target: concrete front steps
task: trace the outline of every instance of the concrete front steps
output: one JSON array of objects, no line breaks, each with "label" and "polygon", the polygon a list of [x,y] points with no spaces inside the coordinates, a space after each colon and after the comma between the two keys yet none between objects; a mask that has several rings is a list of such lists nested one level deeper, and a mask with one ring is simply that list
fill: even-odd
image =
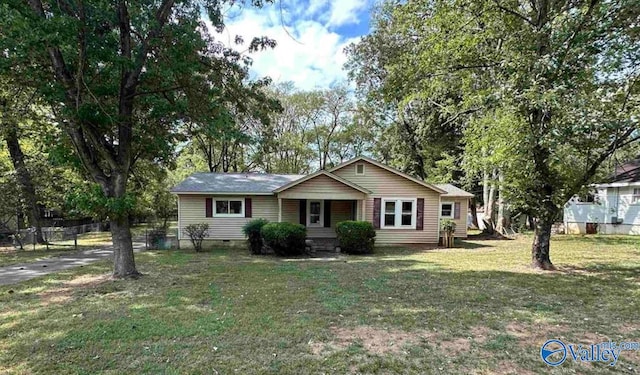
[{"label": "concrete front steps", "polygon": [[322,252],[331,252],[338,253],[340,252],[339,243],[336,238],[309,238],[306,240],[307,248],[311,253]]}]

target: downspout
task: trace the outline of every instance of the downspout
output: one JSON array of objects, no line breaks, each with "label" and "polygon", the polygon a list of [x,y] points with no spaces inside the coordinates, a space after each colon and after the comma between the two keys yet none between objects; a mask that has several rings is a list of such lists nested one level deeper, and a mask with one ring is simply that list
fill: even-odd
[{"label": "downspout", "polygon": [[603,234],[607,234],[607,225],[606,218],[609,211],[609,209],[610,205],[608,192],[609,188],[605,188],[604,198],[605,200],[604,205],[604,209],[602,213],[603,215],[602,221],[603,225]]},{"label": "downspout", "polygon": [[615,226],[617,229],[619,218],[619,201],[620,191],[620,187],[617,187],[616,190],[616,221]]},{"label": "downspout", "polygon": [[[438,240],[438,244],[440,244],[441,234],[441,225],[440,227],[441,219],[441,210],[442,212],[441,205],[441,200],[442,194],[443,193],[439,194],[438,206],[437,210],[438,214],[437,228]],[[455,207],[452,207],[452,211],[454,208]]]},{"label": "downspout", "polygon": [[178,249],[180,249],[181,233],[181,211],[180,206],[181,196],[176,194],[177,198],[178,218],[178,222],[177,227],[178,225],[177,234]]}]

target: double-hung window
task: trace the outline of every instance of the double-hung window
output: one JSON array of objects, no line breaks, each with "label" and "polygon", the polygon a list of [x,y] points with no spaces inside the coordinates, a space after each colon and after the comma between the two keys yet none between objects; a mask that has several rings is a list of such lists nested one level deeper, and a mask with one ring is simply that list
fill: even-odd
[{"label": "double-hung window", "polygon": [[215,209],[214,216],[227,217],[244,217],[244,203],[242,199],[233,199],[221,198],[223,199],[215,198]]},{"label": "double-hung window", "polygon": [[640,204],[640,188],[634,188],[631,202],[633,204]]},{"label": "double-hung window", "polygon": [[382,205],[383,213],[381,216],[381,228],[411,229],[415,229],[416,225],[416,199],[408,198],[382,198]]},{"label": "double-hung window", "polygon": [[441,205],[441,218],[448,218],[453,219],[454,217],[454,203],[452,202],[442,202]]}]

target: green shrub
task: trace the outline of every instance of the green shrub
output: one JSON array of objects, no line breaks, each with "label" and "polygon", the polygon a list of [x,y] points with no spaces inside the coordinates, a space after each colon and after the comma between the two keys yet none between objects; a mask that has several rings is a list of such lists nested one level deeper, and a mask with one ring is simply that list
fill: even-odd
[{"label": "green shrub", "polygon": [[209,225],[206,223],[199,223],[197,224],[191,224],[186,226],[184,230],[189,237],[194,248],[196,252],[202,251],[202,243],[204,239],[208,235]]},{"label": "green shrub", "polygon": [[266,219],[259,218],[250,221],[245,224],[242,229],[244,234],[247,236],[250,251],[254,254],[258,255],[263,253],[263,248],[264,242],[261,234],[261,230],[263,226],[269,223]]},{"label": "green shrub", "polygon": [[450,234],[455,232],[456,226],[456,224],[454,220],[450,219],[441,219],[440,224],[440,230],[446,232]]},{"label": "green shrub", "polygon": [[353,254],[371,254],[374,250],[375,238],[376,234],[372,223],[365,221],[344,221],[338,223],[336,226],[336,231],[342,252]]},{"label": "green shrub", "polygon": [[282,256],[286,256],[299,255],[304,253],[306,244],[306,229],[303,225],[284,222],[281,223],[269,223],[263,226],[261,230],[262,237],[266,245],[273,249],[276,254]]}]

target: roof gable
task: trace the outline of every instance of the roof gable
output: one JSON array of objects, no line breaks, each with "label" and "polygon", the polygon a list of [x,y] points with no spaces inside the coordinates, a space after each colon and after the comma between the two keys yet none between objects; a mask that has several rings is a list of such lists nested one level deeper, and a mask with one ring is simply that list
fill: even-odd
[{"label": "roof gable", "polygon": [[340,164],[333,168],[328,171],[331,173],[360,161],[364,161],[386,170],[397,175],[422,186],[428,188],[441,194],[444,194],[448,192],[438,187],[416,178],[398,170],[387,165],[379,162],[370,158],[364,156],[360,156]]},{"label": "roof gable", "polygon": [[443,194],[443,197],[465,197],[470,198],[474,197],[474,194],[470,193],[455,186],[451,184],[436,184],[436,186],[446,191],[446,194]]},{"label": "roof gable", "polygon": [[331,179],[349,187],[353,189],[361,192],[367,194],[372,192],[354,183],[335,175],[324,170],[321,170],[317,172],[303,177],[297,180],[291,182],[274,190],[274,193],[279,193],[303,183],[311,180],[319,176],[325,176]]}]

